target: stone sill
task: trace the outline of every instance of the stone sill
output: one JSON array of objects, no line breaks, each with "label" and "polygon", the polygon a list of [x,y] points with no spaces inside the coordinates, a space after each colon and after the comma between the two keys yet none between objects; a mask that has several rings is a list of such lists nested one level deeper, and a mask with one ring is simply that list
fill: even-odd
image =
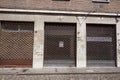
[{"label": "stone sill", "polygon": [[116,73],[120,73],[120,68],[114,67],[107,67],[105,68],[43,68],[39,69],[25,68],[1,68],[0,71],[0,75],[9,75],[13,74],[18,75],[34,75],[45,74],[43,75],[50,74],[107,74]]}]

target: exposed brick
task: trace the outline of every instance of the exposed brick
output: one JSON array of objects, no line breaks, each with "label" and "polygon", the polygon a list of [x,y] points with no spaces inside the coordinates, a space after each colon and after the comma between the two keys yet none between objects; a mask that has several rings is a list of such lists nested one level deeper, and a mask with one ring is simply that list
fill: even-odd
[{"label": "exposed brick", "polygon": [[91,12],[89,11],[104,12],[118,12],[120,11],[120,7],[119,3],[120,5],[120,0],[111,0],[111,2],[109,3],[93,3],[92,0],[75,0],[65,1],[61,1],[45,0],[0,0],[0,8],[12,8],[17,9],[15,8],[20,9],[36,9],[41,10],[39,9],[45,10],[43,9],[48,10],[67,10],[71,11],[69,10],[78,11],[84,11]]}]

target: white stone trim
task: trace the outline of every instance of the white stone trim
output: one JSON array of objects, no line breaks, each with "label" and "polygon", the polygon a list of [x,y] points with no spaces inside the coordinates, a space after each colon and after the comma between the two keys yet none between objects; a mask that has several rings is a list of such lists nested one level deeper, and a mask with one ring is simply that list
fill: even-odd
[{"label": "white stone trim", "polygon": [[101,16],[119,16],[120,18],[120,14],[118,13],[102,13],[92,12],[94,11],[90,12],[85,12],[71,11],[64,11],[50,10],[36,10],[22,9],[6,9],[0,8],[0,12],[14,12],[27,13],[42,13],[55,14],[64,14],[77,15],[86,15],[90,14],[88,15]]},{"label": "white stone trim", "polygon": [[117,67],[120,67],[120,19],[119,17],[116,27],[116,37],[117,37],[116,41],[117,45],[116,44],[117,48],[117,52],[116,50],[117,54]]},{"label": "white stone trim", "polygon": [[86,21],[84,21],[85,19],[85,17],[77,17],[77,21],[78,19],[77,24],[77,57],[76,55],[77,59],[77,67],[80,67],[78,68],[82,67],[86,67]]},{"label": "white stone trim", "polygon": [[34,22],[34,43],[33,48],[34,46],[33,53],[33,68],[43,68],[43,63],[44,59],[43,61],[44,55],[44,23],[47,22],[54,22],[71,23],[75,23],[77,24],[76,28],[77,26],[76,37],[77,35],[76,39],[77,41],[76,49],[77,47],[76,55],[77,53],[76,60],[76,66],[77,68],[86,67],[87,60],[86,57],[87,57],[86,54],[86,25],[87,23],[100,24],[116,24],[117,40],[117,66],[120,67],[120,61],[119,56],[120,58],[119,51],[119,42],[120,36],[117,34],[120,34],[120,30],[119,25],[120,27],[120,21],[116,22],[115,16],[114,18],[108,17],[92,17],[86,16],[88,17],[82,16],[77,16],[79,17],[73,16],[56,15],[37,15],[21,14],[15,14],[9,13],[11,14],[5,14],[1,13],[0,16],[0,20],[3,21],[29,21]]},{"label": "white stone trim", "polygon": [[34,35],[34,44],[33,57],[33,68],[43,68],[43,64],[44,50],[44,23],[41,18],[40,16],[35,16],[35,22]]}]

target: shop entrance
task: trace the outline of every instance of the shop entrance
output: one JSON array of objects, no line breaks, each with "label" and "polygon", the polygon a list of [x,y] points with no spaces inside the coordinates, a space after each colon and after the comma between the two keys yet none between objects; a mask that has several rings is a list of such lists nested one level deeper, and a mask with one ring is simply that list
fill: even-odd
[{"label": "shop entrance", "polygon": [[93,67],[98,66],[98,67],[101,66],[111,66],[111,67],[115,66],[116,56],[116,29],[115,25],[111,25],[97,24],[87,24],[87,65],[90,66],[95,66]]},{"label": "shop entrance", "polygon": [[68,23],[45,23],[45,40],[44,55],[44,66],[52,66],[56,67],[55,66],[59,67],[63,66],[62,67],[66,66],[64,67],[68,66],[70,67],[75,66],[75,54],[76,56],[75,52],[76,54],[75,50],[76,52],[75,48],[76,40],[75,41],[76,35],[76,24]]}]

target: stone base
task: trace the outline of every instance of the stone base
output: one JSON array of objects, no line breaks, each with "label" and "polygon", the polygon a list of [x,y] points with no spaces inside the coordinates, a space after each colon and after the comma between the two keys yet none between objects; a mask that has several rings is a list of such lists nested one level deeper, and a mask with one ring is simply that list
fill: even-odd
[{"label": "stone base", "polygon": [[112,73],[113,74],[54,74],[46,75],[48,74],[40,75],[0,75],[0,80],[120,80],[120,74],[116,74]]}]

